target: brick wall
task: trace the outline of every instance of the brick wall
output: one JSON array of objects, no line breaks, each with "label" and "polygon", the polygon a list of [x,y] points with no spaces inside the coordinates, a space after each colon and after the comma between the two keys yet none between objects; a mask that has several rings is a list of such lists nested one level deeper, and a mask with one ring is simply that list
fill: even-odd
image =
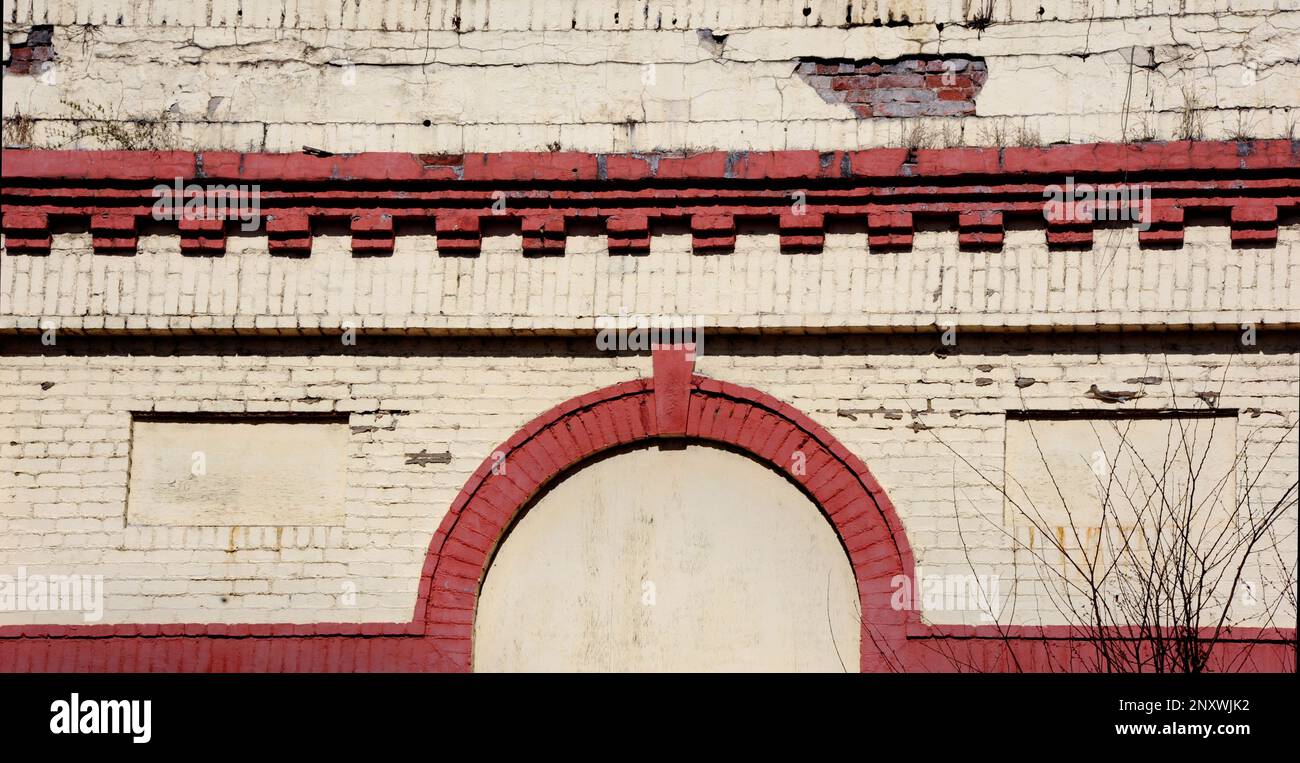
[{"label": "brick wall", "polygon": [[1226,227],[1190,228],[1182,250],[1142,250],[1131,227],[1109,231],[1086,251],[1049,252],[1040,231],[1010,231],[1002,252],[957,252],[955,232],[921,232],[911,253],[867,253],[867,234],[830,234],[821,254],[780,254],[776,234],[740,235],[733,254],[705,257],[692,254],[690,235],[655,236],[647,257],[610,257],[604,237],[572,237],[563,258],[523,258],[519,235],[486,237],[479,258],[438,256],[433,235],[399,236],[393,257],[361,259],[350,254],[346,236],[318,236],[310,258],[267,257],[265,238],[232,238],[228,254],[217,258],[184,257],[176,237],[146,237],[135,257],[93,255],[86,234],[59,236],[49,257],[6,257],[0,272],[0,327],[35,329],[43,323],[70,331],[124,330],[181,331],[208,330],[338,332],[345,324],[405,331],[501,331],[511,329],[590,332],[596,315],[657,314],[699,315],[706,325],[728,331],[748,325],[778,332],[789,328],[911,330],[947,325],[990,328],[1044,325],[1092,330],[1116,326],[1238,326],[1246,322],[1285,326],[1300,323],[1300,228],[1282,227],[1276,249],[1231,249]]},{"label": "brick wall", "polygon": [[[601,353],[590,339],[403,339],[365,335],[351,348],[331,339],[65,339],[43,348],[36,338],[3,338],[4,367],[0,372],[0,503],[4,508],[0,566],[106,575],[106,622],[406,622],[411,618],[421,569],[432,534],[467,479],[518,428],[552,406],[605,385],[649,375],[649,357]],[[969,572],[962,544],[977,544],[979,561],[1013,578],[1010,542],[986,521],[991,512],[1001,519],[1002,497],[984,478],[999,474],[1007,410],[1159,410],[1173,405],[1238,411],[1239,438],[1266,499],[1294,480],[1298,386],[1294,370],[1300,354],[1294,333],[1262,332],[1257,347],[1242,350],[1235,334],[1003,335],[960,332],[954,348],[928,336],[866,335],[712,338],[696,368],[708,376],[757,388],[805,412],[866,461],[896,506],[919,563],[937,574]],[[346,412],[351,425],[346,518],[335,527],[140,527],[124,521],[131,412]],[[1015,622],[1058,621],[1051,606],[1022,590]],[[1103,402],[1088,394],[1091,387],[1144,392],[1126,406]],[[48,622],[51,615],[80,623],[77,613],[4,613],[4,622]],[[447,464],[407,463],[421,451],[451,453]],[[341,604],[348,582],[356,585],[355,607]],[[1265,455],[1280,442],[1274,463],[1264,469]],[[950,612],[931,613],[931,622],[949,622]]]},{"label": "brick wall", "polygon": [[[695,372],[755,389],[827,433],[868,466],[893,504],[915,562],[933,574],[968,574],[973,563],[1015,581],[1013,626],[1064,622],[1041,573],[1021,564],[996,479],[1006,462],[1009,413],[1218,415],[1235,422],[1236,481],[1275,501],[1296,481],[1300,345],[1300,244],[1294,195],[1300,13],[1269,0],[1046,5],[885,0],[808,2],[595,0],[239,3],[36,1],[3,5],[6,208],[0,280],[0,570],[104,575],[107,611],[100,630],[0,628],[0,669],[238,669],[467,668],[469,645],[433,643],[468,626],[464,609],[420,619],[440,527],[501,444],[554,406],[652,373],[648,354],[599,350],[592,336],[597,315],[670,313],[701,317],[709,335]],[[128,514],[134,420],[195,416],[229,420],[297,414],[347,423],[342,518],[307,524],[143,524]],[[250,236],[218,226],[152,226],[130,196],[162,170],[186,177],[249,171],[302,196]],[[1079,172],[1162,183],[1160,215],[1150,231],[1042,218],[1040,186]],[[198,155],[96,156],[78,171],[16,181],[13,166],[39,164],[25,148],[204,151]],[[0,626],[82,622],[80,612],[0,612]],[[422,223],[405,228],[383,215],[433,186]],[[483,196],[501,186],[526,198],[494,227]],[[977,616],[922,607],[921,621],[960,630]],[[790,194],[808,181],[823,211],[794,216]],[[1236,612],[1242,625],[1293,624],[1294,605],[1282,613]],[[337,215],[359,188],[391,194],[356,214]],[[385,174],[348,187],[336,170],[369,162]],[[1295,558],[1295,507],[1284,516],[1280,559]],[[1008,670],[1001,641],[973,663]],[[637,197],[599,208],[605,187]],[[46,204],[48,188],[70,182],[72,195]],[[1287,573],[1267,557],[1253,571]]]},{"label": "brick wall", "polygon": [[[260,2],[256,4],[124,1],[92,4],[59,1],[6,3],[3,22],[5,37],[24,41],[33,25],[52,25],[57,64],[48,76],[6,72],[3,110],[32,118],[30,135],[10,124],[5,141],[46,147],[143,148],[296,152],[306,145],[334,152],[407,151],[442,153],[520,150],[628,151],[830,149],[910,145],[1022,145],[1228,137],[1285,137],[1294,131],[1300,66],[1295,60],[1300,13],[1275,2],[1135,2],[1072,4],[995,2],[989,19],[979,15],[984,3],[869,0],[811,2],[534,0],[508,3],[462,0],[404,3]],[[988,76],[972,112],[952,117],[891,107],[866,118],[848,102],[827,99],[800,76],[801,60],[813,57],[840,62],[952,56],[986,61]]]}]

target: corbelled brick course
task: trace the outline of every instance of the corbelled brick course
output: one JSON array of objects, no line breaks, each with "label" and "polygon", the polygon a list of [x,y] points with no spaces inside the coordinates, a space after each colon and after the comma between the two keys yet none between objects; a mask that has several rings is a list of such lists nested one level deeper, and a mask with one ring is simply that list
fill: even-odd
[{"label": "corbelled brick course", "polygon": [[[1297,323],[1297,209],[1297,143],[1260,142],[1071,146],[996,151],[976,149],[642,155],[524,154],[439,156],[388,154],[325,158],[297,155],[157,154],[9,151],[5,153],[5,247],[0,274],[0,329],[94,331],[336,332],[346,325],[422,332],[591,331],[596,315],[666,312],[695,315],[717,330],[916,329],[946,325],[1011,329],[1050,324],[1060,328],[1292,326]],[[152,222],[152,186],[171,173],[191,183],[240,184],[260,190],[264,216],[260,229],[245,233],[236,219]],[[1082,218],[1055,219],[1046,213],[1046,190],[1077,174],[1080,182],[1119,179],[1151,193],[1149,230]],[[117,183],[110,199],[80,178]]]}]

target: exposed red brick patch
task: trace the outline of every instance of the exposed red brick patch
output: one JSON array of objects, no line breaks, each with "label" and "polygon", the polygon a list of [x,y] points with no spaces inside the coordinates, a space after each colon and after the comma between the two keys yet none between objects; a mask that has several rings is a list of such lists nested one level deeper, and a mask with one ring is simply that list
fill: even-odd
[{"label": "exposed red brick patch", "polygon": [[462,165],[464,161],[463,154],[431,153],[417,155],[425,167],[446,166],[453,166],[457,167]]},{"label": "exposed red brick patch", "polygon": [[987,78],[987,64],[981,57],[951,56],[913,56],[887,60],[832,60],[812,58],[802,58],[795,72],[829,103],[845,103],[860,117],[909,117],[974,115],[975,99]]},{"label": "exposed red brick patch", "polygon": [[7,73],[16,75],[27,74],[41,74],[57,57],[53,44],[53,25],[37,25],[32,27],[25,41],[12,44],[10,48],[10,58],[6,65]]}]

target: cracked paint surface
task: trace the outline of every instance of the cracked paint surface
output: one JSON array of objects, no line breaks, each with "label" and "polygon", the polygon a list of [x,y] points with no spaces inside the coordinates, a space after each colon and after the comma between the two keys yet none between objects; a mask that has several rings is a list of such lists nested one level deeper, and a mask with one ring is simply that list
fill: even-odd
[{"label": "cracked paint surface", "polygon": [[[127,122],[167,114],[166,147],[209,150],[297,151],[305,144],[333,152],[380,151],[445,152],[558,149],[588,151],[840,149],[918,142],[918,127],[929,145],[1007,145],[1188,138],[1293,136],[1300,81],[1300,10],[1278,10],[1263,2],[1237,3],[1227,12],[1208,2],[1153,5],[1126,3],[1088,16],[1058,10],[1025,16],[998,3],[988,25],[957,17],[934,3],[809,3],[809,14],[749,10],[740,4],[679,3],[665,16],[666,4],[532,3],[516,14],[469,1],[419,3],[394,17],[344,8],[233,20],[174,2],[147,12],[79,16],[61,7],[34,19],[13,8],[4,21],[7,59],[34,24],[51,22],[59,60],[50,78],[6,72],[3,107],[6,118],[20,113],[36,120],[27,142],[42,147],[118,148],[85,121]],[[854,60],[952,55],[984,58],[990,73],[973,114],[862,119],[848,104],[827,102],[796,73],[801,57]]]}]

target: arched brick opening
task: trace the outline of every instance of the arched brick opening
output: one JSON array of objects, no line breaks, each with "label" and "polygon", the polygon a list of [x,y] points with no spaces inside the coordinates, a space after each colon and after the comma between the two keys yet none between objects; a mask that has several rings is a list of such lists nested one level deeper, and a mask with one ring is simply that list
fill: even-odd
[{"label": "arched brick opening", "polygon": [[424,613],[425,633],[447,670],[471,669],[473,622],[482,581],[495,549],[514,518],[544,486],[595,454],[627,444],[668,437],[725,444],[769,465],[800,486],[829,519],[849,554],[861,605],[860,668],[865,671],[904,670],[909,621],[916,621],[916,612],[891,607],[894,576],[913,574],[913,555],[892,503],[865,465],[824,429],[794,407],[756,390],[693,374],[689,346],[654,350],[654,377],[621,383],[572,399],[542,414],[512,436],[477,469],[456,499],[432,541],[422,575],[417,610]]}]

